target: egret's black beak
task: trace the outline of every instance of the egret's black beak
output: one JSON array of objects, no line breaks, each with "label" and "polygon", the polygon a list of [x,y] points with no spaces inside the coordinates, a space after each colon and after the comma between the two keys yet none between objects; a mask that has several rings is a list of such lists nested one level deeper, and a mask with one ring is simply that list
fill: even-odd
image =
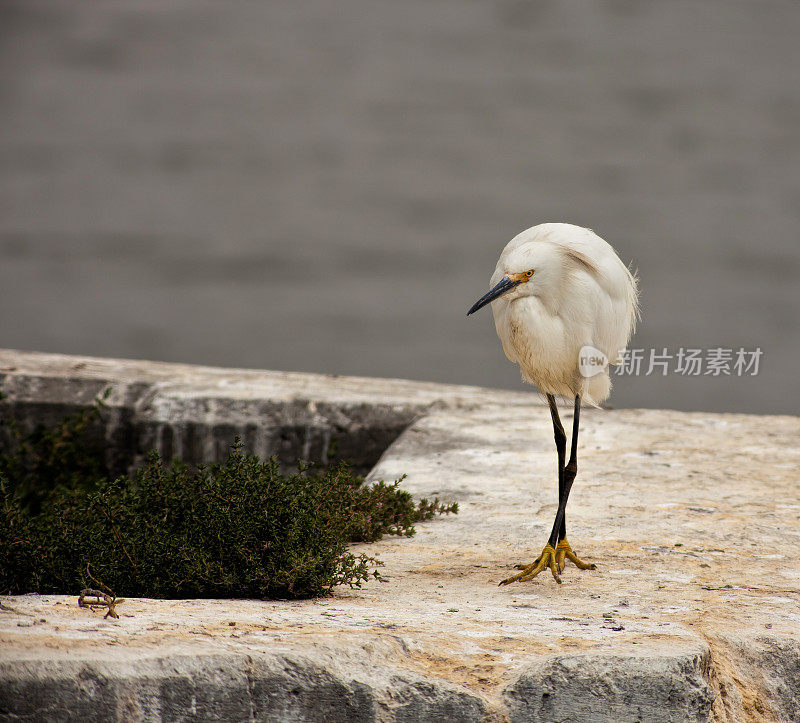
[{"label": "egret's black beak", "polygon": [[513,280],[507,275],[501,279],[499,283],[477,301],[467,312],[467,317],[499,297],[514,288],[521,283],[519,280]]}]

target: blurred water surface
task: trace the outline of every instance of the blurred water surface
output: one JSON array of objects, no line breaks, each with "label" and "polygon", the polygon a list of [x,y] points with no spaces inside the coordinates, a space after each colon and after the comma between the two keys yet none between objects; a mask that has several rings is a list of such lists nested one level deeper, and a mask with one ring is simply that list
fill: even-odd
[{"label": "blurred water surface", "polygon": [[654,376],[618,379],[612,404],[706,410],[797,413],[800,297],[800,5],[791,1],[551,2],[440,0],[361,0],[286,2],[155,0],[80,2],[0,0],[0,346],[15,348],[239,366],[401,377],[521,389],[518,373],[504,358],[488,313],[465,319],[465,310],[484,291],[501,247],[520,229],[546,220],[565,220],[592,227],[640,270],[644,318],[633,347],[763,348],[758,377]]}]

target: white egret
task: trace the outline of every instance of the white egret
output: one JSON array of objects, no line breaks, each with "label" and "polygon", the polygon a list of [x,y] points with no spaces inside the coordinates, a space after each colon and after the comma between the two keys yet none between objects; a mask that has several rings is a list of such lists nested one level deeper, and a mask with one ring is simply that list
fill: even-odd
[{"label": "white egret", "polygon": [[[546,223],[527,229],[511,240],[502,252],[490,282],[491,289],[468,310],[468,316],[491,302],[497,332],[508,360],[519,365],[523,380],[534,384],[546,395],[551,414],[558,457],[559,502],[550,538],[539,557],[529,565],[518,565],[521,572],[503,580],[501,584],[530,580],[548,567],[558,583],[567,558],[581,569],[595,569],[595,565],[583,562],[574,554],[566,536],[565,511],[569,494],[577,472],[577,448],[581,401],[596,406],[608,397],[611,387],[609,364],[619,363],[622,350],[627,346],[638,316],[638,294],[636,278],[622,262],[609,244],[589,229],[563,223]],[[556,395],[575,399],[570,456],[565,464],[566,436],[558,414]]]}]

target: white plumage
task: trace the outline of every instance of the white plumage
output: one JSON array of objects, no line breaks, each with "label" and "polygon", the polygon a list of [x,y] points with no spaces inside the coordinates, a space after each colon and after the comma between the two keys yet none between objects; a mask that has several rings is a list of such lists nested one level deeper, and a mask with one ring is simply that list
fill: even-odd
[{"label": "white plumage", "polygon": [[[530,228],[511,240],[501,254],[491,281],[491,289],[470,308],[468,316],[491,302],[497,332],[507,357],[519,366],[524,380],[533,383],[546,395],[552,419],[558,459],[559,504],[548,541],[541,553],[531,564],[516,566],[523,571],[503,580],[501,584],[531,580],[548,567],[558,583],[567,559],[583,570],[595,569],[595,565],[581,560],[572,549],[566,534],[566,508],[570,491],[577,474],[578,442],[581,403],[597,405],[608,397],[611,387],[609,364],[617,363],[632,334],[638,314],[638,293],[636,278],[621,261],[611,246],[589,229],[563,223],[547,223]],[[556,396],[572,397],[574,402],[571,444],[567,461],[566,434],[559,416]]]},{"label": "white plumage", "polygon": [[619,258],[611,246],[591,230],[566,223],[546,223],[527,229],[510,241],[501,254],[491,281],[492,288],[505,276],[534,270],[530,279],[493,300],[492,307],[497,332],[509,361],[519,364],[523,379],[536,385],[542,392],[571,397],[580,396],[585,403],[597,405],[609,396],[611,385],[608,366],[601,372],[589,377],[582,375],[578,364],[581,348],[592,347],[602,352],[611,364],[618,363],[620,351],[625,348],[633,331],[638,311],[636,279]]}]

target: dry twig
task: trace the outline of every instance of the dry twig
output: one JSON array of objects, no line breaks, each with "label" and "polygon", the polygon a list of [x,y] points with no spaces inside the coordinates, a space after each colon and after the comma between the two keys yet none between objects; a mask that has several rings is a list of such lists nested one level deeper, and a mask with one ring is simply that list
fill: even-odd
[{"label": "dry twig", "polygon": [[[126,600],[122,598],[117,599],[115,593],[102,582],[92,575],[89,564],[87,564],[87,575],[105,591],[86,588],[81,591],[78,602],[79,607],[87,607],[93,611],[97,608],[107,607],[107,611],[104,619],[111,617],[119,620],[119,616],[114,607]],[[94,600],[86,600],[87,596],[95,598]]]}]

